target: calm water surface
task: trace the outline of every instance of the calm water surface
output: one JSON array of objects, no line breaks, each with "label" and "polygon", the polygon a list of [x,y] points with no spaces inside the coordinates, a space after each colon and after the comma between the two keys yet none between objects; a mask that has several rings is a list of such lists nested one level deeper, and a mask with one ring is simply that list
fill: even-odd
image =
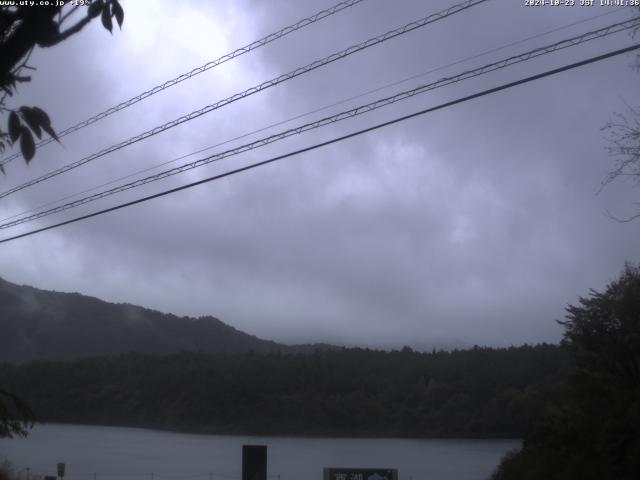
[{"label": "calm water surface", "polygon": [[399,480],[478,480],[487,478],[505,452],[520,445],[516,440],[420,440],[398,439],[345,439],[201,435],[128,428],[48,424],[35,427],[27,439],[0,440],[0,456],[12,461],[25,480],[29,469],[29,474],[55,474],[56,462],[65,462],[67,466],[66,480],[233,480],[241,478],[241,445],[246,444],[267,444],[268,477],[274,480],[322,480],[322,467],[386,467],[399,469]]}]

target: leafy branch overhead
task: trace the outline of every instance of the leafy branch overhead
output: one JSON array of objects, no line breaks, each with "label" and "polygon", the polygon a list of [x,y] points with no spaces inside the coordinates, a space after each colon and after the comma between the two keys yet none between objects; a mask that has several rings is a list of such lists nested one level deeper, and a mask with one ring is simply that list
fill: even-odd
[{"label": "leafy branch overhead", "polygon": [[117,0],[114,0],[110,2],[97,2],[90,5],[88,9],[88,15],[90,18],[94,18],[100,15],[103,26],[112,33],[112,18],[115,18],[120,29],[122,25],[124,17],[124,12]]},{"label": "leafy branch overhead", "polygon": [[43,131],[58,141],[57,135],[51,126],[51,122],[47,113],[37,107],[29,107],[23,106],[17,111],[12,111],[9,116],[8,125],[9,138],[14,145],[19,139],[21,151],[27,163],[32,159],[35,153],[35,143],[33,137],[34,133],[39,140]]},{"label": "leafy branch overhead", "polygon": [[[17,93],[17,85],[22,82],[29,82],[31,77],[23,74],[23,70],[36,70],[27,64],[34,47],[47,48],[58,44],[79,32],[96,17],[100,15],[103,26],[112,34],[112,18],[121,28],[124,18],[124,12],[118,0],[94,0],[89,6],[71,5],[68,1],[66,5],[54,6],[0,6],[0,115],[8,113],[6,131],[0,126],[0,153],[4,152],[7,146],[19,144],[21,153],[28,164],[33,158],[37,147],[34,137],[41,139],[44,133],[59,142],[48,113],[36,106],[23,106],[16,108],[5,108],[5,100]],[[18,396],[0,387],[0,438],[16,435],[26,435],[33,422],[34,416],[27,404]],[[5,172],[5,161],[0,159],[0,171]]]},{"label": "leafy branch overhead", "polygon": [[[95,18],[100,17],[102,25],[111,33],[113,29],[113,18],[121,29],[124,19],[124,11],[118,0],[95,0],[88,6],[71,5],[39,7],[19,6],[0,6],[0,91],[0,111],[9,112],[6,132],[0,127],[0,153],[4,152],[7,146],[19,144],[21,153],[28,164],[34,156],[37,146],[34,136],[41,140],[43,132],[59,142],[49,117],[41,108],[23,106],[16,109],[5,108],[5,100],[15,94],[19,83],[31,81],[31,76],[22,74],[23,70],[36,70],[27,64],[30,55],[35,47],[47,48],[58,44],[79,32]],[[0,171],[4,172],[4,162],[0,161]],[[74,18],[74,23],[67,25]]]}]

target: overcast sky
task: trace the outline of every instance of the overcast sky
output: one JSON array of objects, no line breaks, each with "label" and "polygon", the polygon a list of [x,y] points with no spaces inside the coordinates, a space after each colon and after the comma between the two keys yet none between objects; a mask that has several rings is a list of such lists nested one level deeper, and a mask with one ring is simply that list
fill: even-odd
[{"label": "overcast sky", "polygon": [[[181,315],[212,315],[253,335],[285,342],[328,342],[376,346],[455,344],[505,345],[560,340],[565,305],[615,279],[626,261],[640,260],[640,222],[619,224],[605,215],[606,209],[621,216],[633,213],[640,191],[628,182],[616,182],[597,195],[602,179],[613,166],[601,128],[627,104],[638,105],[640,74],[630,69],[629,54],[429,114],[333,145],[156,200],[0,246],[0,275],[10,281],[56,291],[74,291],[116,302],[127,302]],[[53,179],[0,200],[0,214],[3,218],[333,103],[544,32],[605,13],[610,14],[406,82],[208,151],[212,153],[363,103],[630,17],[633,11],[611,7],[526,7],[521,0],[493,0],[242,100]],[[332,0],[137,1],[123,1],[125,24],[111,35],[96,21],[61,45],[32,54],[33,79],[8,106],[37,105],[48,111],[57,131],[333,4]],[[360,4],[165,91],[38,151],[31,165],[15,160],[0,181],[4,190],[314,60],[452,5],[456,0],[410,1],[366,0]],[[629,33],[621,33],[508,69],[437,90],[361,116],[58,215],[2,232],[4,237],[129,200],[299,148],[525,76],[633,43]]]}]

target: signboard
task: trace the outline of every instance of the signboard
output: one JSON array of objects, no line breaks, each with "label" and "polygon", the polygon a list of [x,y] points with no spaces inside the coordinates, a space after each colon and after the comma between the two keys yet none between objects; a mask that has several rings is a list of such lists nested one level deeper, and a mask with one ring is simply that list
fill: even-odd
[{"label": "signboard", "polygon": [[323,469],[323,480],[397,480],[397,469],[383,468],[338,468],[332,467]]},{"label": "signboard", "polygon": [[64,477],[65,473],[65,463],[57,463],[57,471],[58,477]]}]

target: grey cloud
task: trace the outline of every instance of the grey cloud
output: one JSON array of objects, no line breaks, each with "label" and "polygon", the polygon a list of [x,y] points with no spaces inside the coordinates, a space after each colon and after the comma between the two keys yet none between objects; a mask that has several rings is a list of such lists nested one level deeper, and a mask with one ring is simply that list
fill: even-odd
[{"label": "grey cloud", "polygon": [[[214,315],[236,327],[264,337],[288,341],[323,341],[368,345],[454,343],[503,344],[559,340],[564,305],[613,279],[625,260],[637,260],[640,223],[620,225],[603,216],[605,208],[623,212],[637,196],[637,189],[620,183],[594,195],[610,164],[600,130],[613,111],[624,108],[619,96],[637,103],[637,74],[628,69],[629,58],[616,59],[442,111],[272,165],[145,204],[1,247],[0,258],[4,278],[45,288],[78,291],[114,301],[134,303],[183,315]],[[579,9],[529,11],[514,2],[492,2],[243,101],[75,171],[72,175],[24,192],[0,206],[2,216],[105,181],[402,78],[603,11]],[[236,3],[231,10],[212,11],[207,2],[185,2],[176,18],[220,22],[217,32],[201,32],[203,45],[171,45],[168,40],[191,27],[163,15],[159,0],[156,21],[130,6],[123,32],[110,36],[94,25],[58,50],[38,54],[38,80],[24,90],[25,103],[45,106],[59,125],[71,123],[195,65],[329,5],[328,2],[259,2]],[[314,27],[183,84],[64,141],[65,149],[52,145],[27,168],[19,162],[9,170],[6,183],[12,185],[249,86],[395,26],[448,6],[451,2],[386,2],[370,0]],[[629,37],[618,37],[452,87],[231,160],[122,196],[129,199],[297,148],[535,72],[629,43]],[[404,87],[435,79],[623,17],[619,13],[410,82]],[[154,22],[176,29],[165,39],[155,37]],[[352,106],[395,90],[391,89],[347,104]],[[86,45],[99,46],[102,55],[87,55]],[[84,212],[113,203],[108,200],[80,211]]]}]

